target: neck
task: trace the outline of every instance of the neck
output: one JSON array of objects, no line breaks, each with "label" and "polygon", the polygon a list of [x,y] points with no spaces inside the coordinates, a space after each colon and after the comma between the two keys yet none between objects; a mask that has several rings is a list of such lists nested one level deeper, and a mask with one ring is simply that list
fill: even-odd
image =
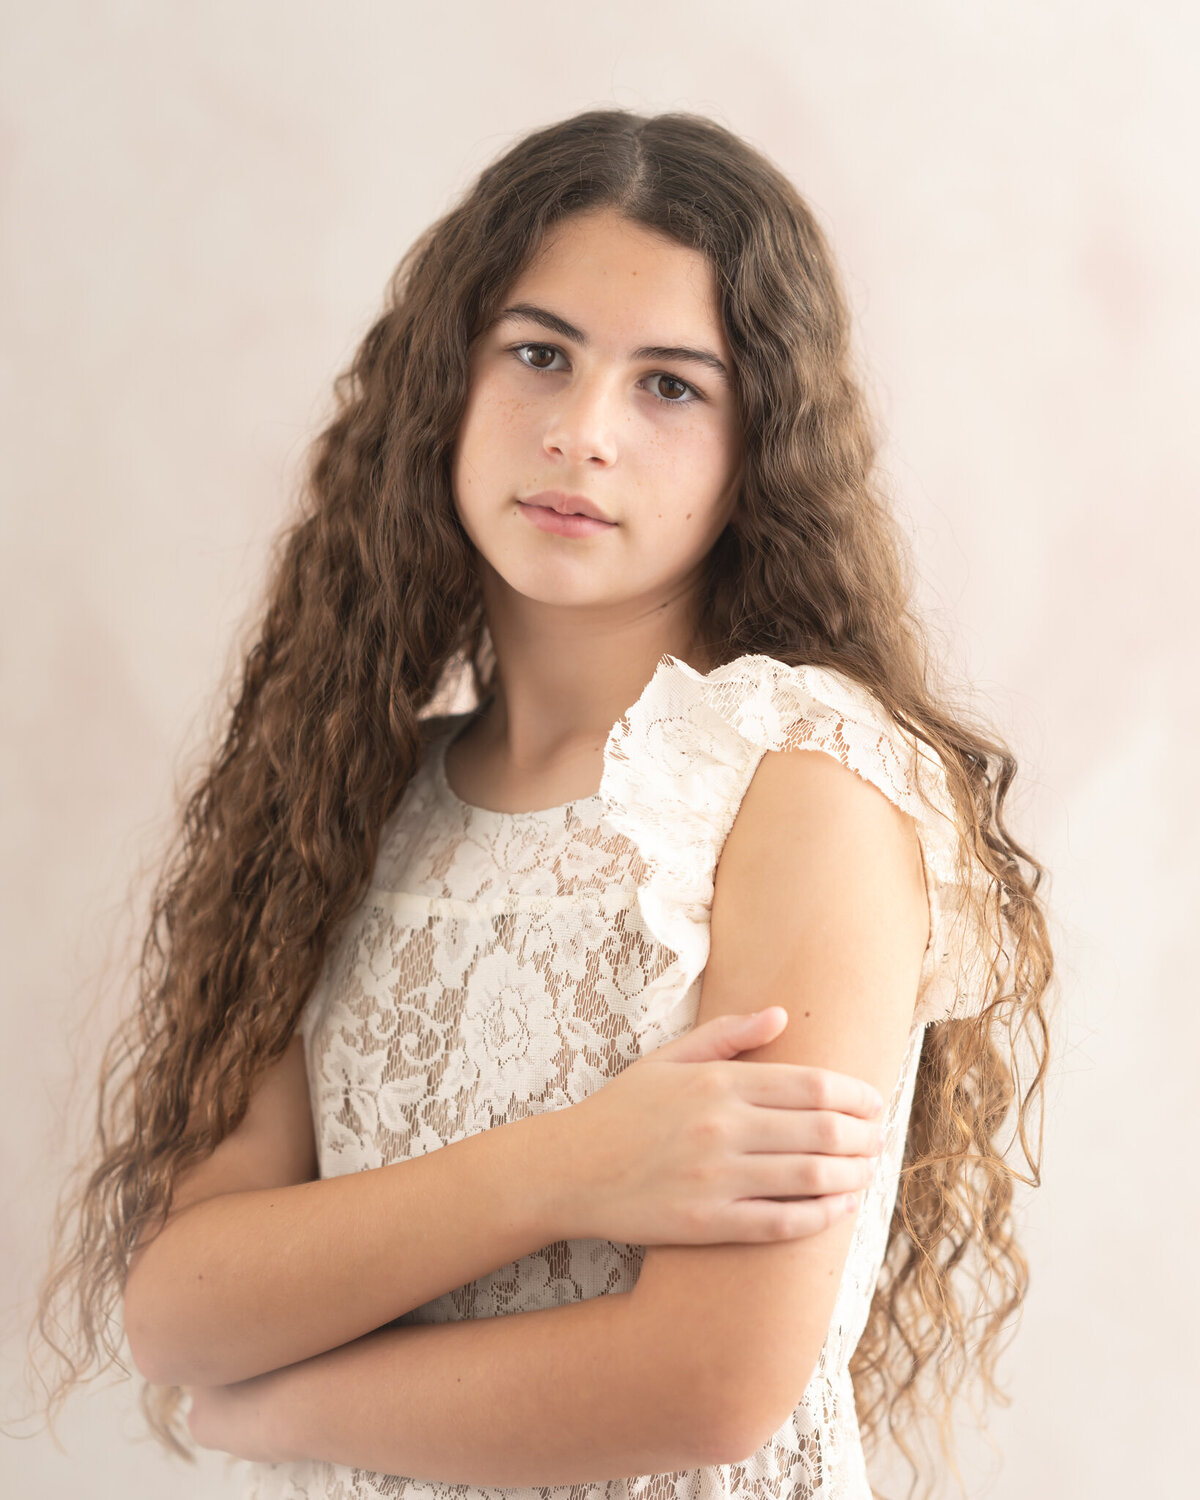
[{"label": "neck", "polygon": [[635,602],[624,611],[610,607],[565,609],[514,596],[498,577],[490,590],[485,584],[485,607],[497,665],[495,693],[481,709],[478,741],[515,773],[536,772],[556,760],[591,754],[601,749],[613,725],[638,698],[663,655],[669,653],[704,673],[713,665],[701,643],[690,592],[649,608]]}]

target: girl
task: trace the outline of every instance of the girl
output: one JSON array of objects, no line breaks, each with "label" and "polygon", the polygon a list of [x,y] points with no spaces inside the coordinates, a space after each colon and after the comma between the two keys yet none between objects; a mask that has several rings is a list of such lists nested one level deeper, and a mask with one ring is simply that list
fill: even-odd
[{"label": "girl", "polygon": [[[944,1452],[950,1399],[973,1370],[993,1391],[994,1344],[1026,1290],[1001,1136],[1010,1107],[1036,1185],[1025,1122],[1045,1073],[1044,996],[1053,973],[1036,863],[1002,826],[1014,757],[948,707],[932,684],[897,532],[873,485],[874,439],[850,365],[845,300],[815,218],[786,179],[747,144],[701,116],[600,110],[531,133],[495,162],[401,262],[387,306],[338,384],[339,412],[316,446],[305,513],[287,535],[221,750],[187,805],[177,857],[164,874],[143,959],[140,1006],[101,1075],[101,1154],[42,1295],[41,1331],[66,1362],[51,1407],[87,1366],[117,1356],[106,1318],[118,1303],[155,1432],[185,1453],[189,1439],[245,1460],[248,1496],[297,1497],[604,1495],[868,1498],[864,1449],[885,1422],[906,1456],[921,1370],[937,1376]],[[967,1281],[998,1288],[979,1339],[967,1343]],[[1020,1097],[1015,1038],[1035,1032],[1036,1074]],[[72,1297],[79,1338],[55,1342]],[[469,685],[472,707],[440,713]]]}]

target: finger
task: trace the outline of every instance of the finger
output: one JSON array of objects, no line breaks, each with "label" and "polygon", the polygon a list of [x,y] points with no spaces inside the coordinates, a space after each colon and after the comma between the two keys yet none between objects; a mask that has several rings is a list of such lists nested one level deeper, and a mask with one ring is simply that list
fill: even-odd
[{"label": "finger", "polygon": [[869,1186],[876,1173],[877,1158],[812,1155],[767,1154],[743,1157],[737,1175],[738,1190],[748,1196],[785,1201],[792,1198],[826,1197],[855,1192]]},{"label": "finger", "polygon": [[859,1206],[858,1195],[837,1195],[832,1197],[807,1198],[791,1202],[766,1199],[744,1199],[731,1206],[726,1217],[728,1227],[725,1231],[731,1242],[757,1242],[764,1243],[809,1237],[822,1231],[834,1223],[847,1219]]},{"label": "finger", "polygon": [[758,1062],[731,1059],[720,1064],[724,1069],[736,1069],[730,1076],[738,1093],[749,1102],[791,1108],[832,1110],[870,1119],[882,1113],[883,1101],[878,1092],[863,1080],[827,1069],[797,1064]]},{"label": "finger", "polygon": [[736,1132],[732,1133],[732,1148],[745,1153],[799,1153],[849,1157],[865,1157],[877,1155],[883,1144],[883,1128],[875,1121],[833,1111],[785,1109],[768,1106],[750,1106],[743,1103],[738,1112]]}]

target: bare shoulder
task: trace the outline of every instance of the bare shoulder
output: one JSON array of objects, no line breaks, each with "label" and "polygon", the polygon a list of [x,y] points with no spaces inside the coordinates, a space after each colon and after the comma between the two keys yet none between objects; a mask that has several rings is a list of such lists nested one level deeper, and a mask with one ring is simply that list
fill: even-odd
[{"label": "bare shoulder", "polygon": [[767,751],[762,757],[739,808],[718,861],[712,917],[714,948],[719,937],[727,953],[767,941],[773,948],[789,938],[823,954],[822,971],[846,979],[846,952],[857,954],[854,968],[866,961],[865,943],[881,965],[903,952],[919,965],[929,933],[929,909],[921,848],[914,819],[875,786],[823,750]]},{"label": "bare shoulder", "polygon": [[741,843],[751,838],[770,846],[793,851],[797,837],[818,843],[833,832],[878,844],[882,842],[920,856],[914,819],[873,783],[841,763],[835,756],[822,749],[790,749],[764,752],[733,823]]}]

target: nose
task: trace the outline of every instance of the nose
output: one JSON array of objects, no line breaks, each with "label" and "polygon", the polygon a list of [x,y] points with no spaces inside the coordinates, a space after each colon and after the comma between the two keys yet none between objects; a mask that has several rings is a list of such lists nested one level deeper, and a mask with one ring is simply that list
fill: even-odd
[{"label": "nose", "polygon": [[598,373],[591,378],[578,377],[554,404],[545,429],[543,442],[546,453],[560,456],[571,463],[596,462],[612,464],[617,456],[615,425],[614,394],[610,384]]}]

